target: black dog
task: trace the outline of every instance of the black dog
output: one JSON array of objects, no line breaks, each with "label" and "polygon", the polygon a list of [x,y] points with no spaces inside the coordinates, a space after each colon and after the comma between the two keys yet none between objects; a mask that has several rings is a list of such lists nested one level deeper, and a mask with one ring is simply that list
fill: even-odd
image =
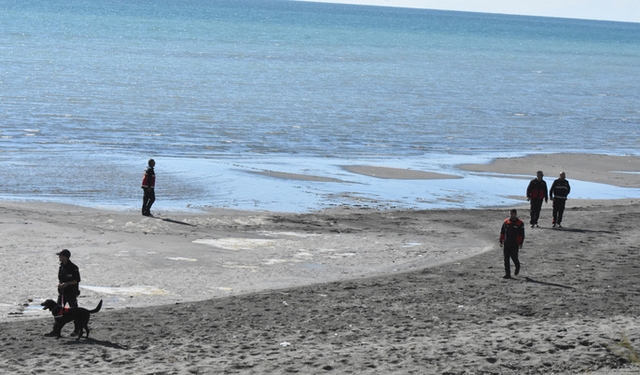
[{"label": "black dog", "polygon": [[74,332],[78,335],[77,339],[78,341],[83,334],[83,328],[86,332],[86,338],[89,338],[89,330],[88,326],[90,314],[96,313],[101,310],[102,303],[102,299],[94,310],[88,310],[84,308],[77,307],[73,308],[64,308],[58,304],[53,300],[49,299],[40,304],[43,306],[43,310],[50,310],[55,319],[55,323],[52,334],[59,338],[61,337],[61,331],[65,324],[73,321],[75,327]]}]

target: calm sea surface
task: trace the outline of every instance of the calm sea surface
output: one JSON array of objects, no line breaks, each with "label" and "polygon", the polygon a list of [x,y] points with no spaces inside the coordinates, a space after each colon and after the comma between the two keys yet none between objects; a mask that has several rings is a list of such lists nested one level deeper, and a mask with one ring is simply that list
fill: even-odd
[{"label": "calm sea surface", "polygon": [[[207,206],[294,211],[315,209],[343,203],[425,208],[510,204],[509,195],[523,195],[526,182],[457,171],[455,164],[489,161],[493,157],[564,151],[638,155],[640,144],[640,24],[262,0],[39,1],[0,0],[0,199],[28,199],[120,208],[137,207],[141,198],[140,180],[148,158],[157,159],[157,210]],[[455,180],[384,180],[350,173],[341,166],[362,164],[424,170],[463,176]],[[575,198],[640,197],[639,189],[622,189],[576,181]],[[347,181],[329,182],[276,178],[253,172],[266,171],[312,175]]]}]

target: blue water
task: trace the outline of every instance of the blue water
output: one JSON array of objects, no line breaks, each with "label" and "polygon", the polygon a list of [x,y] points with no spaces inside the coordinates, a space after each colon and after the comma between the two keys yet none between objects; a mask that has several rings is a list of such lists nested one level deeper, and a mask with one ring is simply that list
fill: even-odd
[{"label": "blue water", "polygon": [[[157,209],[213,207],[301,211],[346,204],[425,208],[448,207],[477,207],[511,203],[509,195],[522,195],[526,182],[467,173],[454,167],[461,163],[488,162],[491,158],[535,153],[576,152],[638,155],[640,115],[640,24],[264,0],[201,1],[193,0],[104,1],[76,0],[36,2],[1,0],[0,5],[0,198],[40,200],[119,208],[137,207],[141,198],[140,182],[148,157],[157,160]],[[361,164],[425,170],[462,176],[453,180],[385,180],[349,173],[341,166]],[[640,191],[575,181],[574,198],[619,198],[640,196]],[[328,177],[346,182],[328,182],[275,178],[253,172],[271,171]]]}]

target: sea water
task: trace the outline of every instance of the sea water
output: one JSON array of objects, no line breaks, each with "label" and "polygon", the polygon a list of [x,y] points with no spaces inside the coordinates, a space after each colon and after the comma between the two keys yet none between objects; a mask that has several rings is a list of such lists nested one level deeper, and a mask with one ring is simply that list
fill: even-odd
[{"label": "sea water", "polygon": [[[489,162],[493,158],[539,153],[574,152],[638,155],[640,114],[640,24],[269,0],[155,0],[133,1],[54,0],[37,2],[1,0],[0,11],[0,199],[53,201],[114,208],[137,208],[141,200],[140,182],[149,157],[157,161],[157,209],[216,207],[294,211],[304,211],[345,204],[411,208],[476,207],[514,203],[509,196],[524,195],[527,181],[460,171],[456,164]],[[426,180],[392,180],[354,174],[342,168],[349,165],[369,165],[411,169],[455,175],[462,179]],[[574,198],[619,198],[640,196],[640,191],[572,180]],[[301,178],[271,177],[267,172],[298,174]]]}]

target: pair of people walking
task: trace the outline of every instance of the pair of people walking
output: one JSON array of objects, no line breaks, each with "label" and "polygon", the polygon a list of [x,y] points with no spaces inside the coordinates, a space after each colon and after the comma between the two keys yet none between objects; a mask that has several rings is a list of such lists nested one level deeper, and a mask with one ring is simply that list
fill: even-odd
[{"label": "pair of people walking", "polygon": [[553,201],[553,217],[552,226],[562,228],[561,224],[567,198],[570,191],[570,185],[566,177],[566,172],[561,172],[558,179],[555,180],[549,190],[547,190],[547,184],[543,179],[544,175],[542,171],[538,171],[536,178],[529,183],[526,194],[527,199],[530,203],[530,213],[531,215],[530,224],[532,228],[537,227],[543,202],[547,203],[549,198]]}]

